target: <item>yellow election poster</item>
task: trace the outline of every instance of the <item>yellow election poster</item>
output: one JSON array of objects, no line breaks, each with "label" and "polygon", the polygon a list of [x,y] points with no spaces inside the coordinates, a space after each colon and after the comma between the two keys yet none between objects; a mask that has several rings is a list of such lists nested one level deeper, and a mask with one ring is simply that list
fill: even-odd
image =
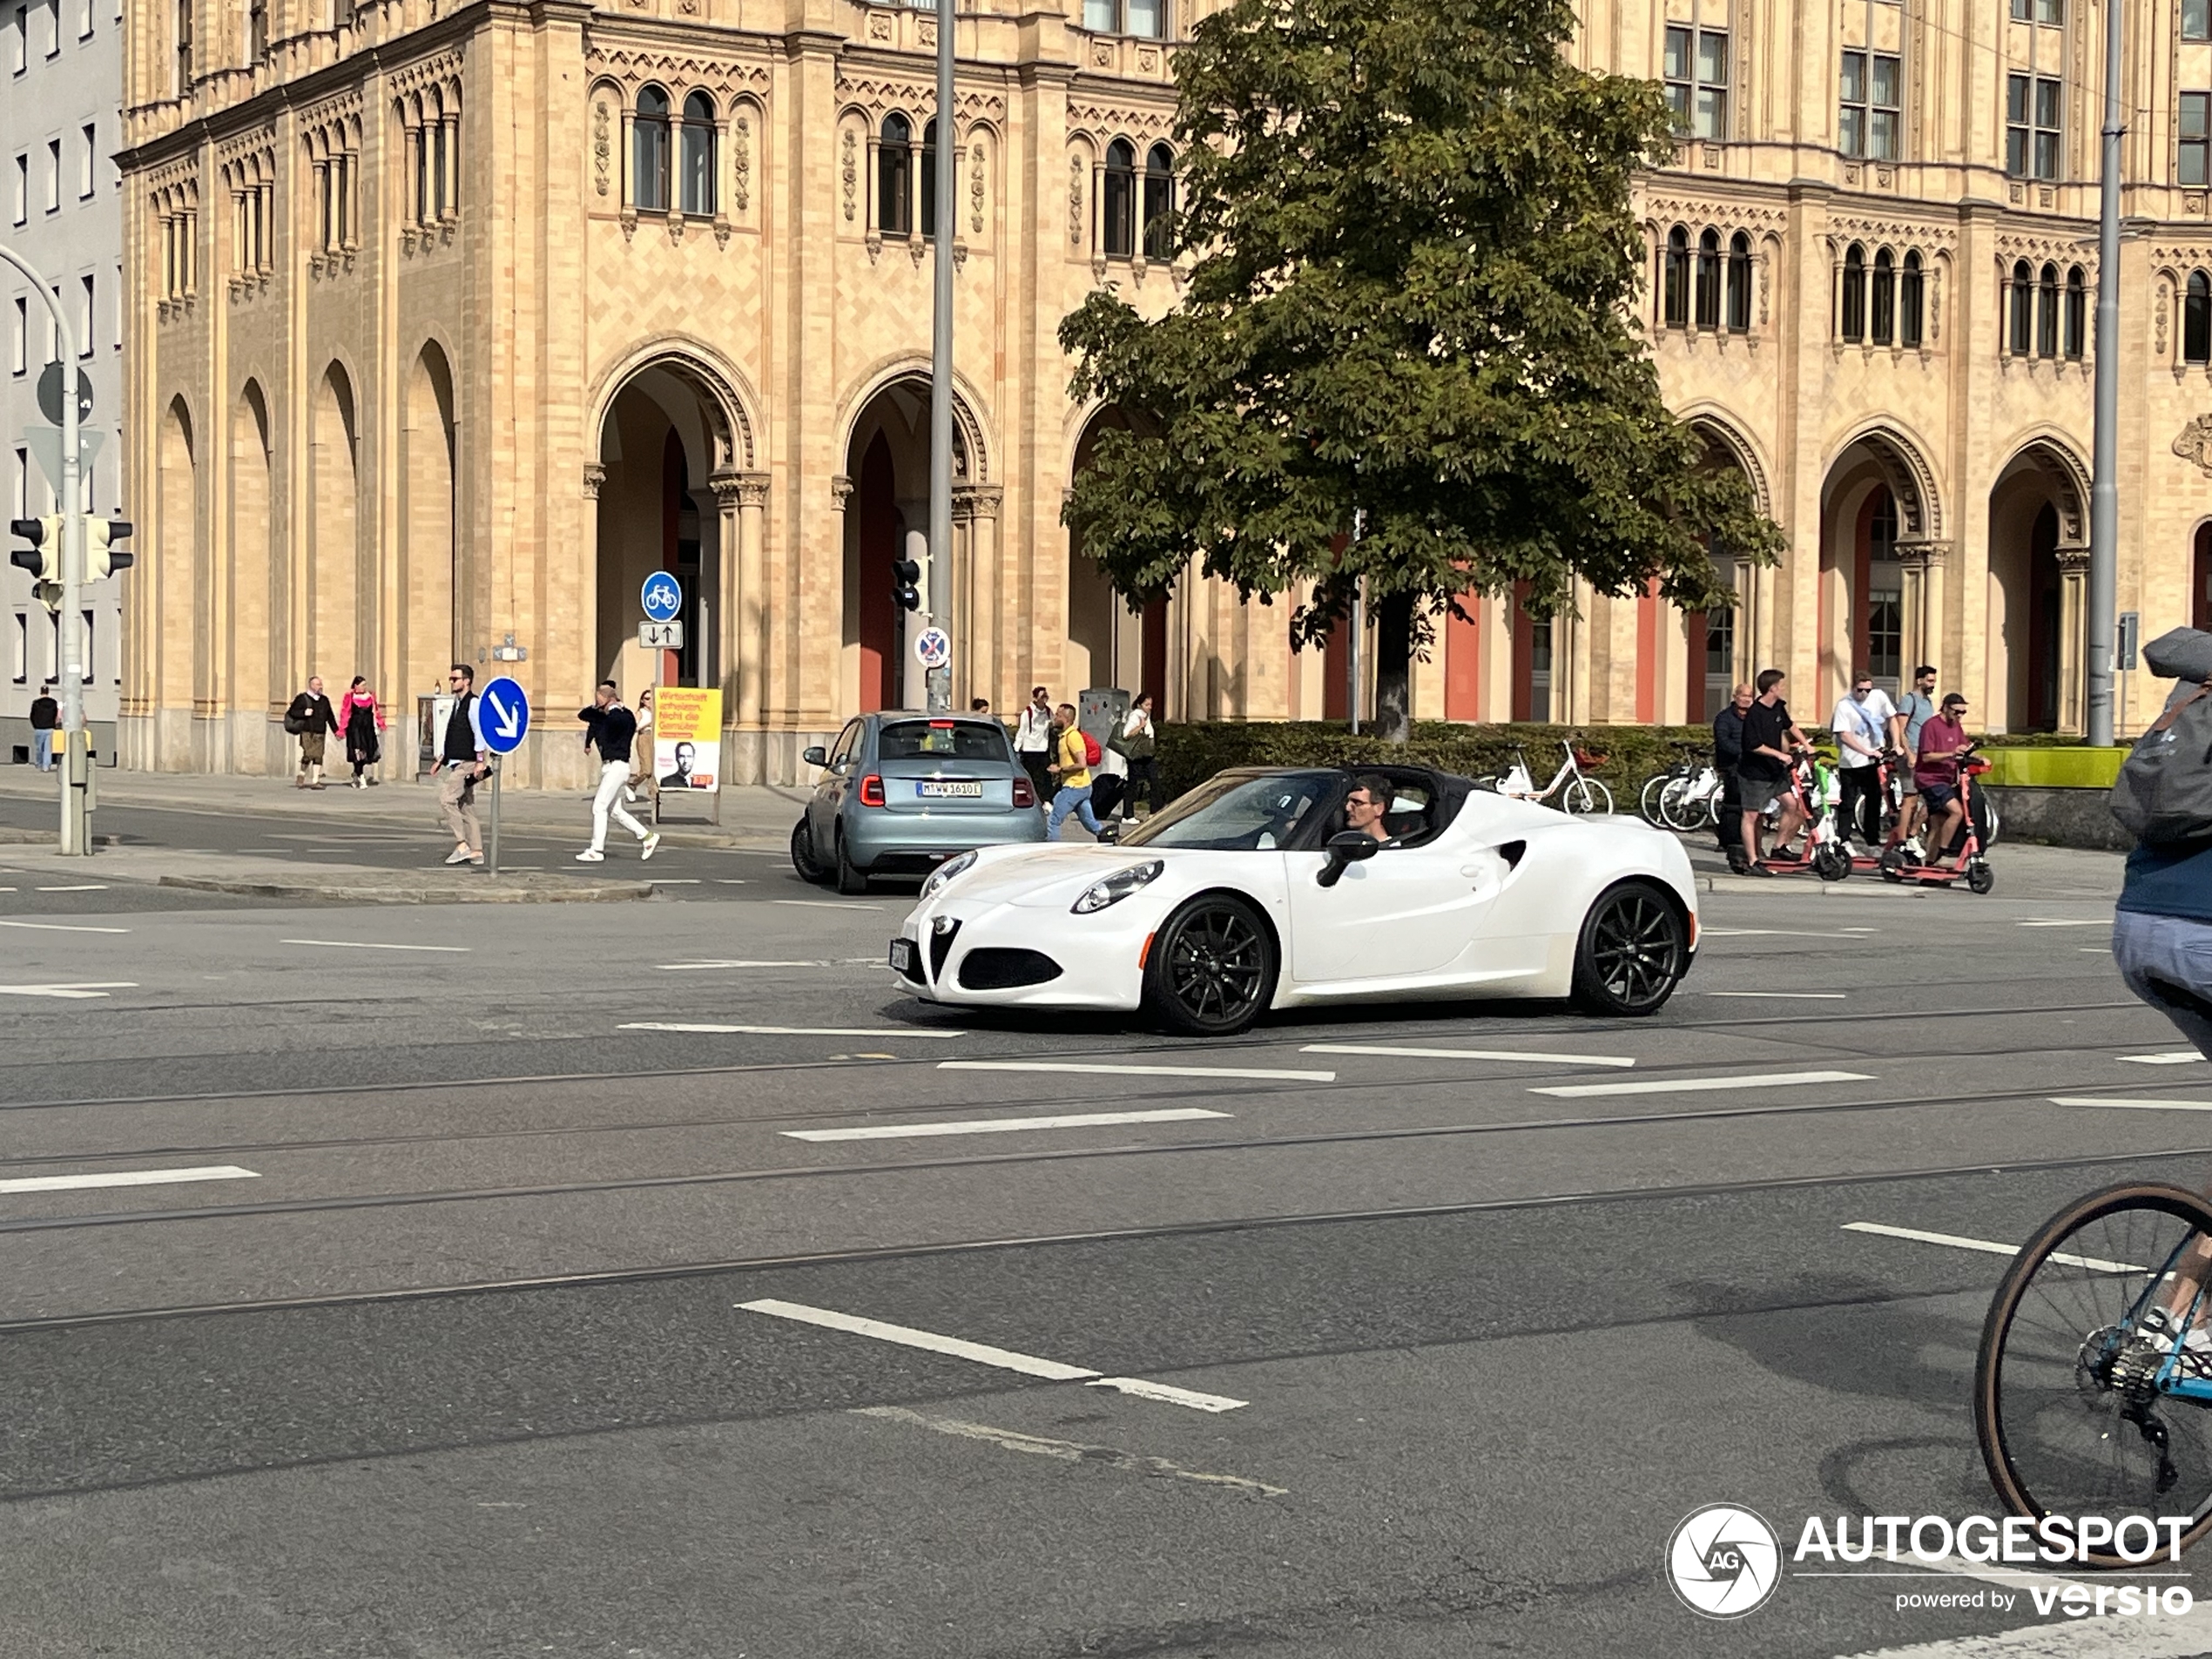
[{"label": "yellow election poster", "polygon": [[662,790],[719,791],[719,745],[722,728],[722,693],[721,690],[664,686],[655,691],[654,770]]}]

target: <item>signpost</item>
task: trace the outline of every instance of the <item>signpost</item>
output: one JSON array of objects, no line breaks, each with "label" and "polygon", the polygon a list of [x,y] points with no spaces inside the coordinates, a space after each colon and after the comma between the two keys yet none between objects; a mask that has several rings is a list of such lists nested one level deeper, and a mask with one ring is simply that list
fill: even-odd
[{"label": "signpost", "polygon": [[675,622],[682,611],[683,592],[680,582],[675,575],[657,570],[647,577],[641,588],[641,606],[647,619],[654,623]]},{"label": "signpost", "polygon": [[502,759],[521,746],[528,733],[530,714],[528,698],[521,685],[511,678],[502,675],[488,683],[480,695],[479,724],[485,746],[491,754],[492,786],[488,840],[488,873],[496,877],[499,872],[499,841]]},{"label": "signpost", "polygon": [[917,659],[925,669],[933,672],[947,668],[950,663],[951,644],[948,633],[942,626],[932,625],[922,629],[916,637],[914,648]]}]

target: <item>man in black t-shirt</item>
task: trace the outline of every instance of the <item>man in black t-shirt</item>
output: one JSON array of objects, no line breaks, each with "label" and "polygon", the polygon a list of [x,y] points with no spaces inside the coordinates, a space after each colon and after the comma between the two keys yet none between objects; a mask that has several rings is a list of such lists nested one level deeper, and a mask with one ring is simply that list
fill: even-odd
[{"label": "man in black t-shirt", "polygon": [[1804,817],[1794,796],[1785,794],[1791,771],[1792,748],[1806,746],[1804,736],[1796,726],[1780,694],[1785,679],[1782,670],[1769,668],[1757,677],[1757,697],[1743,717],[1738,772],[1743,845],[1750,875],[1770,877],[1774,873],[1762,866],[1758,840],[1759,819],[1779,798],[1781,804],[1776,853],[1781,857]]}]

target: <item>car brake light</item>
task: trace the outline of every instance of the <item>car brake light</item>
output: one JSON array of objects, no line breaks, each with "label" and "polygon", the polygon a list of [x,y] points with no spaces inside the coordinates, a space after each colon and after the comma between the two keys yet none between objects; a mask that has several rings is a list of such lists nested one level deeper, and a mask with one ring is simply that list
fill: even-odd
[{"label": "car brake light", "polygon": [[1035,804],[1035,795],[1030,781],[1025,777],[1015,777],[1012,786],[1012,804],[1016,807],[1034,807]]},{"label": "car brake light", "polygon": [[860,786],[860,802],[865,807],[882,807],[887,806],[887,798],[882,778],[880,774],[870,773],[864,776]]}]

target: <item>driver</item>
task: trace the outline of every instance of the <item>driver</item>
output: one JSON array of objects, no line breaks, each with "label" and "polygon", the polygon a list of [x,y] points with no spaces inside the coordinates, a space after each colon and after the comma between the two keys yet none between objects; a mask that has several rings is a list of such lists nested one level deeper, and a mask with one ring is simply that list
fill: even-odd
[{"label": "driver", "polygon": [[1378,774],[1362,774],[1357,777],[1344,806],[1345,830],[1367,835],[1387,848],[1399,845],[1385,821],[1394,792],[1388,779]]}]

